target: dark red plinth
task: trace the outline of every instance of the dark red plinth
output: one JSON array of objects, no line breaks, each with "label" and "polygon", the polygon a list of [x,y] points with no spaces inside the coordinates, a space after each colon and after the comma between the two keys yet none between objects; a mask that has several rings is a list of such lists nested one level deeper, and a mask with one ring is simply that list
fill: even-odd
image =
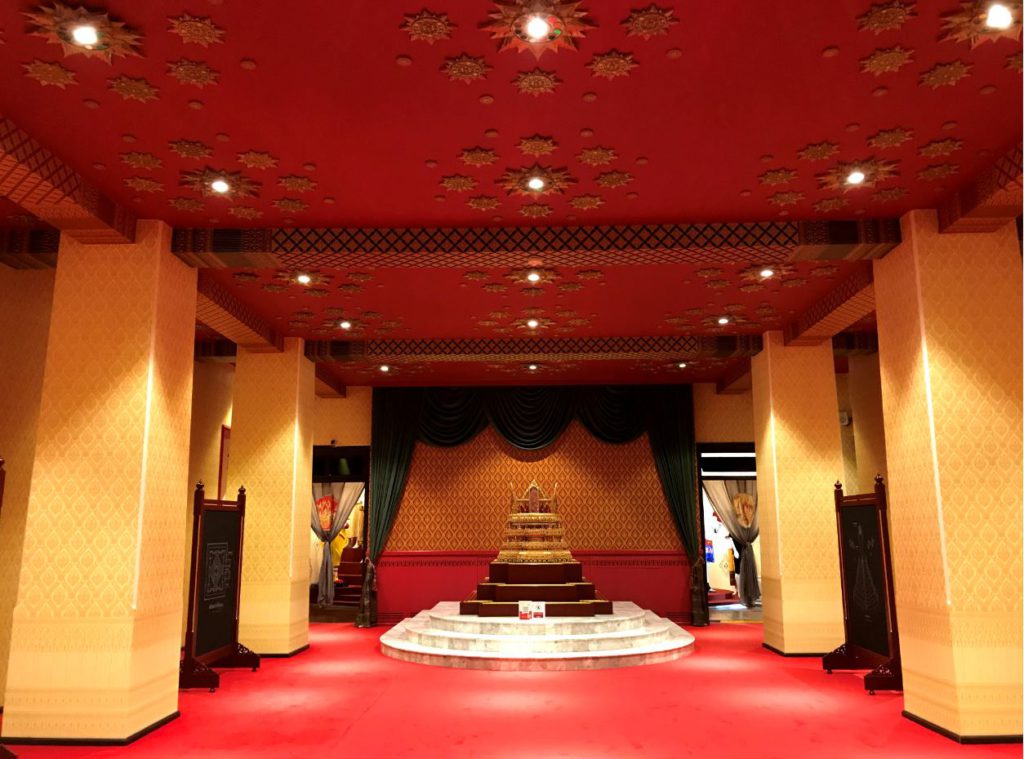
[{"label": "dark red plinth", "polygon": [[519,563],[491,562],[489,577],[479,584],[475,593],[460,604],[460,614],[491,617],[518,616],[519,601],[545,602],[547,616],[589,616],[612,613],[612,603],[598,596],[592,583],[584,581],[579,561],[553,563]]}]

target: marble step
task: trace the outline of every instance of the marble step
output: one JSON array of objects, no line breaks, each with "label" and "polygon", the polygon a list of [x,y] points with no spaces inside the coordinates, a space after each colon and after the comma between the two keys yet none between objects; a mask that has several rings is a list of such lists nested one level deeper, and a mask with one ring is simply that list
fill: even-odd
[{"label": "marble step", "polygon": [[459,602],[442,602],[432,609],[419,613],[430,616],[430,626],[434,629],[490,635],[519,635],[542,636],[557,634],[583,634],[636,629],[643,628],[647,612],[634,604],[626,602],[614,602],[615,613],[610,615],[598,615],[591,617],[552,617],[542,620],[535,620],[525,623],[517,618],[483,618],[475,616],[459,615]]},{"label": "marble step", "polygon": [[406,640],[425,647],[463,652],[474,651],[513,653],[517,654],[586,652],[643,648],[668,639],[671,630],[669,621],[654,619],[642,628],[631,630],[570,635],[553,635],[541,637],[526,635],[484,635],[431,629],[428,625],[420,624],[414,619],[406,624],[404,630]]}]

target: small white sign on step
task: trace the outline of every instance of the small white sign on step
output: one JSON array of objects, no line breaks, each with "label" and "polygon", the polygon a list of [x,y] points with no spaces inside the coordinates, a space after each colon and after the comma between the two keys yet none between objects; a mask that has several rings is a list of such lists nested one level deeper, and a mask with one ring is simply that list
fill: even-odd
[{"label": "small white sign on step", "polygon": [[518,604],[519,619],[523,621],[538,619],[544,619],[546,616],[546,606],[545,602],[524,601],[519,601]]}]

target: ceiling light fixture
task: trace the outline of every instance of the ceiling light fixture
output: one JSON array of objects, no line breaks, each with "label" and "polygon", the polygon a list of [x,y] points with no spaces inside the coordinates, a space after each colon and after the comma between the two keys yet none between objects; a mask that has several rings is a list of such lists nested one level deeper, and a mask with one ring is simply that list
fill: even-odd
[{"label": "ceiling light fixture", "polygon": [[680,369],[685,369],[688,365],[684,362],[679,362],[676,366]]},{"label": "ceiling light fixture", "polygon": [[717,323],[720,325],[727,325],[730,321],[728,317],[724,316],[717,318]]},{"label": "ceiling light fixture", "polygon": [[379,368],[380,372],[385,373],[386,373],[390,372],[390,368],[389,366],[385,364],[386,365],[381,365]]},{"label": "ceiling light fixture", "polygon": [[526,278],[529,282],[533,283],[540,282],[541,276],[538,272],[532,271],[527,274]]},{"label": "ceiling light fixture", "polygon": [[96,27],[89,25],[80,25],[75,27],[71,31],[71,38],[76,45],[83,47],[91,47],[97,45],[99,41],[99,35]]},{"label": "ceiling light fixture", "polygon": [[995,2],[991,4],[988,8],[985,20],[985,24],[989,29],[1004,30],[1009,29],[1013,23],[1013,14],[1009,7],[1002,3]]},{"label": "ceiling light fixture", "polygon": [[216,179],[210,182],[210,187],[215,193],[224,194],[230,190],[230,185],[225,179]]},{"label": "ceiling light fixture", "polygon": [[529,319],[526,323],[527,327],[531,329],[536,329],[539,325],[539,321],[536,319]]},{"label": "ceiling light fixture", "polygon": [[537,176],[532,176],[527,182],[527,187],[534,191],[538,191],[542,190],[545,186],[545,181],[541,177]]},{"label": "ceiling light fixture", "polygon": [[854,169],[846,176],[846,183],[850,185],[860,185],[865,181],[866,177],[865,173],[858,169]]},{"label": "ceiling light fixture", "polygon": [[344,320],[340,322],[339,327],[344,330],[349,330],[352,328],[352,324],[349,320]]},{"label": "ceiling light fixture", "polygon": [[536,364],[529,364],[527,368],[531,371],[535,371],[540,367]]},{"label": "ceiling light fixture", "polygon": [[774,271],[770,268],[765,268],[760,271],[760,276],[764,279],[770,278],[774,276]]},{"label": "ceiling light fixture", "polygon": [[303,285],[307,285],[311,283],[312,279],[310,275],[302,273],[303,274],[298,274],[295,278],[296,282]]},{"label": "ceiling light fixture", "polygon": [[540,15],[532,15],[527,20],[523,28],[527,36],[531,42],[539,42],[547,39],[551,31],[551,26],[547,19]]}]

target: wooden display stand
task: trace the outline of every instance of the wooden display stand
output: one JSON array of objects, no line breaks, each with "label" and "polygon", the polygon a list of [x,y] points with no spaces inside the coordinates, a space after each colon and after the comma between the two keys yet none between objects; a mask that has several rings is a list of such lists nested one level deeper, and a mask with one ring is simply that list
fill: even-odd
[{"label": "wooden display stand", "polygon": [[888,528],[886,492],[882,477],[876,476],[874,493],[844,496],[841,483],[836,483],[834,492],[838,531],[841,581],[843,596],[845,643],[822,658],[823,668],[830,674],[835,670],[872,670],[865,676],[864,686],[872,696],[878,690],[902,690],[902,676]]},{"label": "wooden display stand", "polygon": [[207,688],[212,691],[219,687],[219,676],[212,668],[250,668],[255,671],[260,667],[260,657],[238,642],[238,619],[246,495],[244,487],[239,489],[237,501],[205,500],[203,485],[200,481],[194,493],[193,523],[187,622],[184,651],[179,674],[179,688]]}]

